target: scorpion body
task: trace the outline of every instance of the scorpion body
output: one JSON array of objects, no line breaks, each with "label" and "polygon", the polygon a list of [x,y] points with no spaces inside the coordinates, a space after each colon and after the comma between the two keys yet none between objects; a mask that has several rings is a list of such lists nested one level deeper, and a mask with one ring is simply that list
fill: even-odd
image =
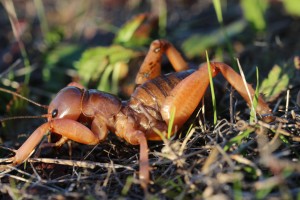
[{"label": "scorpion body", "polygon": [[[8,159],[7,161],[15,165],[22,163],[28,158],[47,132],[52,132],[62,136],[60,140],[53,144],[53,146],[58,146],[62,144],[67,140],[71,140],[85,144],[94,145],[99,143],[107,137],[108,132],[114,132],[118,136],[124,139],[131,144],[136,145],[140,145],[140,167],[139,174],[141,186],[146,190],[150,180],[149,173],[150,169],[148,159],[148,149],[147,140],[161,140],[160,136],[155,132],[155,129],[166,135],[172,110],[175,110],[172,133],[181,128],[195,110],[203,97],[209,84],[208,69],[210,69],[214,78],[220,71],[225,78],[238,92],[250,106],[255,93],[251,85],[244,83],[240,75],[235,72],[231,67],[223,63],[217,62],[213,62],[201,66],[196,70],[188,70],[187,64],[176,49],[168,41],[162,40],[157,40],[152,42],[148,53],[139,71],[135,82],[137,86],[130,99],[126,101],[122,101],[114,95],[92,89],[88,90],[79,84],[73,82],[61,90],[51,102],[46,115],[48,121],[37,128],[17,151],[14,157]],[[177,72],[165,75],[161,75],[161,59],[163,54],[166,54],[174,68]],[[272,114],[271,110],[260,96],[255,110],[260,116]],[[84,125],[88,121],[88,126]]]},{"label": "scorpion body", "polygon": [[160,136],[155,133],[152,128],[154,127],[163,133],[167,129],[167,125],[163,119],[160,111],[165,100],[170,94],[172,90],[178,83],[191,74],[196,70],[188,70],[159,76],[156,78],[148,81],[137,87],[133,94],[128,102],[124,102],[126,106],[130,107],[134,114],[133,115],[136,120],[136,124],[139,125],[145,134],[148,140],[161,140]]}]

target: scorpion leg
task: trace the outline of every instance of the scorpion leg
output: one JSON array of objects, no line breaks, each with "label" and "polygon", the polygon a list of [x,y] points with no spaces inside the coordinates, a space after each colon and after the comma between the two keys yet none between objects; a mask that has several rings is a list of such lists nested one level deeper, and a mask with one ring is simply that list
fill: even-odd
[{"label": "scorpion leg", "polygon": [[137,130],[135,125],[134,120],[127,116],[123,115],[119,117],[127,120],[126,125],[122,124],[118,127],[117,128],[119,131],[115,133],[120,137],[123,138],[129,143],[133,145],[139,145],[140,147],[139,169],[139,177],[142,188],[146,191],[147,189],[147,185],[149,184],[150,176],[150,169],[149,165],[148,148],[147,139],[145,133],[140,130]]},{"label": "scorpion leg", "polygon": [[[209,84],[209,80],[208,69],[207,64],[203,64],[199,69],[189,76],[183,80],[172,90],[170,94],[165,100],[161,108],[161,113],[164,120],[168,125],[172,109],[176,108],[175,109],[174,127],[180,128],[187,120],[191,115],[196,108],[200,101],[204,95],[207,88]],[[250,100],[246,91],[247,91],[242,79],[242,77],[226,64],[217,62],[213,62],[209,65],[211,66],[212,76],[215,77],[220,71],[225,78],[239,93],[245,100],[251,106]],[[265,103],[263,99],[259,97],[258,102],[256,109],[258,114],[262,114],[270,115],[272,114],[271,110],[267,104]],[[250,92],[252,99],[255,93],[251,85],[248,84],[248,88]],[[273,120],[272,118],[268,120]]]},{"label": "scorpion leg", "polygon": [[[255,95],[255,91],[250,84],[247,84],[247,89],[246,88],[244,83],[242,77],[237,73],[229,66],[224,63],[218,62],[211,62],[211,66],[212,70],[220,71],[226,80],[234,87],[247,103],[250,107],[251,105],[251,101],[247,92],[247,90],[248,89],[249,92],[252,99],[253,99]],[[258,99],[258,103],[256,107],[256,112],[262,116],[266,115],[267,117],[273,114],[267,103],[259,96]],[[272,117],[268,119],[266,118],[264,119],[268,120],[274,120]]]},{"label": "scorpion leg", "polygon": [[147,186],[149,182],[150,178],[150,174],[149,176],[150,171],[149,162],[148,151],[148,147],[147,140],[144,133],[140,131],[136,131],[136,133],[140,146],[140,159],[139,163],[140,167],[139,172],[139,177],[141,182],[141,186],[142,186],[144,190],[147,190]]},{"label": "scorpion leg", "polygon": [[[92,126],[92,131],[85,126],[78,122],[73,120],[67,119],[55,119],[55,120],[45,123],[38,127],[24,143],[16,152],[15,156],[11,160],[14,165],[20,164],[26,160],[30,155],[34,149],[42,139],[45,134],[49,131],[62,135],[63,139],[65,137],[69,139],[83,144],[94,145],[98,143],[105,138],[106,134],[105,132],[104,137],[97,131],[95,127],[99,126],[97,121]],[[98,128],[98,130],[105,130],[105,128]]]},{"label": "scorpion leg", "polygon": [[[53,132],[62,135],[62,136],[79,143],[85,144],[92,145],[98,144],[101,140],[105,139],[107,132],[106,126],[100,126],[96,119],[93,120],[92,125],[92,130],[80,123],[76,121],[68,119],[56,119],[50,122],[51,126],[51,132]],[[102,132],[104,129],[104,133]]]},{"label": "scorpion leg", "polygon": [[141,84],[158,76],[161,74],[161,63],[163,54],[167,54],[166,55],[170,61],[175,70],[176,71],[180,71],[187,70],[188,66],[184,59],[183,59],[181,55],[175,48],[172,44],[165,40],[156,40],[151,43],[151,44],[148,52],[144,60],[143,64],[142,64],[136,77],[135,83],[138,85]]},{"label": "scorpion leg", "polygon": [[149,157],[148,154],[148,146],[147,139],[145,135],[142,131],[138,130],[134,130],[136,131],[128,132],[127,133],[125,139],[130,143],[134,145],[140,145],[140,149],[139,168],[139,178],[141,183],[140,183],[143,189],[146,191],[149,183],[150,177]]},{"label": "scorpion leg", "polygon": [[42,139],[45,134],[49,131],[50,126],[51,125],[47,122],[38,127],[23,144],[15,153],[15,156],[11,158],[12,163],[13,165],[17,165],[23,163],[32,153],[34,149]]}]

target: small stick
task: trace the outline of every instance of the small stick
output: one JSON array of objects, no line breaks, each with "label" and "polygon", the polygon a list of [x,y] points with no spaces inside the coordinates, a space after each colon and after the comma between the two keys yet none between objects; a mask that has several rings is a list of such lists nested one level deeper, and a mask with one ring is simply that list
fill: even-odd
[{"label": "small stick", "polygon": [[79,161],[60,159],[42,158],[30,158],[29,157],[28,162],[39,162],[55,164],[65,165],[70,166],[74,166],[78,167],[94,169],[95,167],[112,168],[124,168],[130,170],[135,170],[131,167],[117,164],[113,164],[113,167],[111,163],[103,163],[88,161]]},{"label": "small stick", "polygon": [[5,75],[7,74],[21,63],[21,59],[20,58],[18,59],[8,68],[2,72],[0,74],[0,78],[1,78]]},{"label": "small stick", "polygon": [[48,109],[48,106],[46,105],[42,105],[36,102],[34,102],[34,101],[27,98],[15,92],[8,90],[9,89],[0,88],[0,91],[5,92],[18,97],[27,101],[37,106],[42,107],[46,109]]},{"label": "small stick", "polygon": [[234,87],[230,86],[230,105],[229,109],[230,115],[230,125],[231,123],[230,128],[231,133],[233,130],[233,125],[235,120],[234,117],[234,113],[233,98],[233,88]]},{"label": "small stick", "polygon": [[286,119],[288,114],[289,100],[289,96],[290,90],[287,90],[286,103],[285,116]]},{"label": "small stick", "polygon": [[251,105],[251,110],[253,110],[255,114],[254,117],[255,115],[255,122],[257,122],[256,112],[254,107],[253,102],[249,89],[247,85],[246,79],[241,66],[239,60],[240,59],[236,59],[237,61],[238,67],[240,71],[241,76],[247,92],[251,103],[250,107]]}]

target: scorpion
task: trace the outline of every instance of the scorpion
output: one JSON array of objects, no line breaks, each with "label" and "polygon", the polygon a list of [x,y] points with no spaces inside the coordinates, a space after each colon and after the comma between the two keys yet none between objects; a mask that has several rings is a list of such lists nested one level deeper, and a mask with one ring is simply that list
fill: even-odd
[{"label": "scorpion", "polygon": [[[183,126],[195,110],[203,97],[210,83],[208,74],[209,67],[214,78],[220,71],[225,78],[251,107],[251,99],[256,93],[250,84],[244,84],[241,76],[225,63],[219,62],[211,62],[200,65],[198,69],[189,69],[188,65],[179,52],[171,43],[166,40],[156,40],[151,43],[150,48],[140,68],[135,80],[136,88],[129,100],[122,101],[115,95],[93,89],[88,90],[78,83],[73,82],[66,87],[60,90],[48,107],[48,111],[46,115],[48,121],[38,127],[15,153],[14,157],[8,158],[8,162],[13,165],[17,165],[26,161],[47,132],[55,133],[61,135],[61,139],[53,144],[53,146],[58,146],[69,140],[88,145],[95,145],[106,139],[109,132],[113,132],[119,137],[131,144],[140,146],[139,167],[139,177],[142,188],[146,189],[150,181],[150,168],[148,158],[148,147],[147,140],[154,141],[162,140],[161,136],[156,132],[159,131],[166,136],[173,108],[175,112],[173,123],[172,135]],[[273,116],[271,110],[266,102],[259,96],[256,112],[264,120],[269,121],[273,118],[263,116]],[[161,62],[163,55],[166,55],[176,72],[163,75],[161,73]],[[85,124],[87,118],[90,122],[89,126]],[[249,93],[247,92],[246,85],[247,85]]]}]

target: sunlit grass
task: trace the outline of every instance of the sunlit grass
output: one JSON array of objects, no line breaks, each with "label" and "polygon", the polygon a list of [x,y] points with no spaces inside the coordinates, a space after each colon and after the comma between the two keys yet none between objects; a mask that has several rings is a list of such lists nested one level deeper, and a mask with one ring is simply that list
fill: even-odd
[{"label": "sunlit grass", "polygon": [[170,116],[168,127],[168,139],[170,139],[172,134],[174,120],[176,113],[176,107],[172,107],[171,111]]},{"label": "sunlit grass", "polygon": [[26,70],[25,74],[25,78],[24,83],[27,84],[29,83],[31,74],[31,67],[28,55],[23,42],[21,38],[20,26],[16,11],[12,0],[2,0],[1,2],[3,5],[5,9],[8,14],[8,16],[13,32],[15,38],[18,43],[18,45],[20,49],[21,54],[24,60],[25,70]]},{"label": "sunlit grass", "polygon": [[256,111],[257,103],[258,105],[259,89],[260,85],[259,84],[259,71],[257,66],[256,69],[256,84],[255,95],[253,97],[253,101],[252,99],[253,105],[251,105],[250,120],[249,118],[250,123],[255,123],[257,122]]},{"label": "sunlit grass", "polygon": [[254,97],[252,98],[254,99],[252,99],[247,83],[244,73],[240,64],[239,59],[237,59],[237,63],[239,70],[241,76],[245,87],[246,89],[246,91],[250,100],[250,104],[252,105],[249,105],[252,113],[253,120],[256,122],[257,122],[256,111],[255,107],[257,103],[255,105],[253,101],[257,100],[258,96],[256,97],[255,97],[258,92],[258,87],[256,87],[256,93]]},{"label": "sunlit grass", "polygon": [[242,132],[238,135],[230,139],[224,147],[225,148],[223,148],[225,152],[229,150],[233,144],[235,144],[240,145],[243,139],[247,138],[250,134],[250,133],[254,132],[252,131],[254,130],[249,128]]},{"label": "sunlit grass", "polygon": [[243,10],[243,13],[247,21],[251,23],[252,27],[258,31],[264,31],[266,28],[266,23],[267,23],[265,19],[265,13],[269,5],[268,6],[269,2],[268,1],[254,0],[242,0],[241,2],[241,6]]},{"label": "sunlit grass", "polygon": [[210,62],[207,51],[206,52],[206,58],[208,70],[209,76],[210,85],[212,100],[213,109],[214,121],[214,125],[216,125],[217,121],[217,108],[215,95],[214,86],[212,78],[212,75]]},{"label": "sunlit grass", "polygon": [[228,49],[230,56],[232,66],[235,71],[239,70],[238,69],[234,61],[234,57],[235,58],[233,46],[230,40],[224,24],[222,10],[222,5],[220,0],[213,0],[213,3],[217,17],[219,23],[223,32],[225,39],[226,45]]},{"label": "sunlit grass", "polygon": [[286,0],[282,1],[283,3],[283,5],[287,12],[291,14],[291,15],[300,16],[300,5],[298,0]]},{"label": "sunlit grass", "polygon": [[167,32],[166,33],[167,29],[166,31],[167,25],[167,5],[166,0],[161,0],[156,2],[160,5],[158,6],[159,12],[159,34],[161,38],[164,38],[166,36]]},{"label": "sunlit grass", "polygon": [[49,30],[49,28],[46,16],[45,11],[44,5],[42,0],[34,0],[34,2],[37,12],[38,17],[41,25],[41,29],[43,33],[44,37],[48,34]]}]

